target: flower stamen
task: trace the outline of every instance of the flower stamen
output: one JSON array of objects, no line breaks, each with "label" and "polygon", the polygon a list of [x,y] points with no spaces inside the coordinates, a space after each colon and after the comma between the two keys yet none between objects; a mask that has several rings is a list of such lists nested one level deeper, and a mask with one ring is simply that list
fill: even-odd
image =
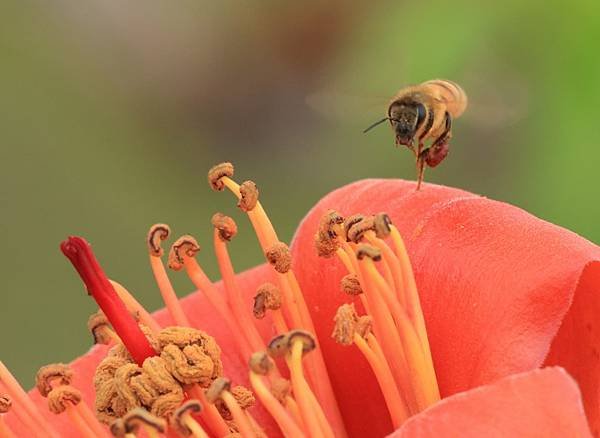
[{"label": "flower stamen", "polygon": [[12,406],[12,401],[8,396],[4,395],[0,395],[0,438],[16,438],[16,436],[12,430],[5,422],[3,416],[8,412],[9,412]]},{"label": "flower stamen", "polygon": [[169,237],[170,233],[170,228],[168,225],[159,223],[152,226],[148,232],[147,239],[151,267],[161,295],[169,313],[177,326],[190,326],[189,321],[183,310],[171,283],[161,258],[164,253],[161,243]]},{"label": "flower stamen", "polygon": [[167,426],[167,424],[165,420],[159,417],[153,415],[143,408],[134,408],[123,417],[124,428],[126,433],[131,433],[136,434],[140,427],[143,427],[150,438],[159,438],[159,433],[165,433]]},{"label": "flower stamen", "polygon": [[[356,312],[353,304],[346,304],[339,307],[334,319],[335,323],[335,327],[332,336],[339,343],[343,345],[348,345],[355,344],[361,352],[368,362],[377,380],[385,400],[394,427],[398,428],[409,416],[408,408],[399,393],[388,364],[384,357],[379,356],[369,345],[364,339],[369,335],[370,317],[365,317],[359,318]],[[368,320],[361,320],[365,318]]]},{"label": "flower stamen", "polygon": [[203,389],[197,385],[187,388],[187,391],[191,396],[199,400],[204,409],[201,411],[200,416],[213,433],[218,436],[223,436],[229,434],[229,428],[217,409],[215,405],[209,402]]},{"label": "flower stamen", "polygon": [[274,368],[274,363],[265,352],[257,352],[252,355],[249,362],[250,370],[249,376],[251,384],[257,396],[263,405],[276,422],[285,436],[295,438],[301,438],[304,436],[303,432],[290,415],[268,388],[263,381],[261,376],[268,376]]},{"label": "flower stamen", "polygon": [[293,330],[286,335],[286,338],[288,350],[286,356],[286,360],[290,373],[294,396],[297,399],[304,425],[306,426],[310,436],[316,436],[329,438],[333,438],[334,434],[330,424],[322,409],[304,376],[302,365],[302,356],[311,351],[316,347],[315,339],[309,333],[302,330]]},{"label": "flower stamen", "polygon": [[[341,416],[321,351],[317,350],[316,354],[311,355],[307,360],[307,369],[308,375],[316,390],[338,435],[342,438],[346,436],[345,428]],[[278,272],[279,285],[283,293],[284,308],[292,320],[291,326],[298,328],[305,328],[315,333],[313,323],[301,290],[293,271],[289,269],[284,273]],[[261,247],[265,255],[276,244],[280,243],[276,233],[261,203],[257,200],[254,208],[246,212],[257,235]],[[225,186],[241,201],[242,197],[240,187],[233,179],[233,166],[229,163],[223,163],[212,168],[209,172],[209,181],[214,190],[222,190]],[[223,169],[227,170],[226,174]]]},{"label": "flower stamen", "polygon": [[256,435],[248,417],[242,409],[230,391],[231,386],[229,380],[221,377],[214,380],[211,386],[206,393],[206,397],[209,403],[213,403],[219,399],[223,400],[231,414],[242,436],[252,438],[256,438]]},{"label": "flower stamen", "polygon": [[402,277],[404,284],[404,289],[406,296],[406,306],[408,315],[413,321],[424,351],[425,357],[432,363],[432,358],[426,330],[425,323],[421,307],[413,271],[404,242],[397,228],[392,224],[390,224],[390,234],[394,247],[394,251],[399,260],[402,273]]},{"label": "flower stamen", "polygon": [[235,278],[235,274],[227,247],[227,242],[231,240],[236,233],[237,227],[234,220],[220,213],[213,215],[212,221],[214,228],[213,238],[216,256],[221,274],[229,305],[236,321],[245,328],[240,332],[246,339],[252,350],[261,350],[265,348],[265,344],[260,335],[254,323],[254,322],[242,300],[242,294]]},{"label": "flower stamen", "polygon": [[[211,304],[219,313],[228,326],[232,333],[239,333],[243,331],[232,315],[231,310],[225,300],[205,273],[195,258],[196,254],[200,248],[197,242],[192,236],[184,235],[178,239],[171,247],[169,255],[169,268],[176,270],[185,269],[188,276],[194,285],[203,292]],[[244,361],[250,356],[253,350],[245,337],[236,336],[240,354]]]},{"label": "flower stamen", "polygon": [[257,290],[254,299],[253,314],[258,319],[264,318],[267,309],[271,311],[274,326],[275,326],[277,333],[282,334],[287,333],[289,330],[281,309],[281,302],[282,298],[279,289],[271,283],[263,283]]},{"label": "flower stamen", "polygon": [[48,399],[48,409],[55,414],[66,412],[72,422],[80,431],[83,436],[93,437],[106,436],[106,433],[90,409],[85,403],[81,403],[81,395],[80,391],[70,385],[74,376],[73,371],[65,364],[58,363],[44,366],[39,369],[36,375],[36,387],[41,395]]},{"label": "flower stamen", "polygon": [[88,329],[92,334],[95,344],[111,345],[109,344],[120,342],[120,340],[114,331],[110,327],[110,325],[106,317],[101,310],[90,315],[87,324]]},{"label": "flower stamen", "polygon": [[12,404],[13,410],[21,422],[26,425],[35,436],[42,436],[49,435],[53,438],[61,438],[49,422],[41,414],[36,406],[25,391],[1,360],[0,362],[0,383],[4,384],[4,389],[8,394],[12,400]]},{"label": "flower stamen", "polygon": [[195,438],[210,438],[204,430],[200,424],[192,417],[192,414],[199,414],[202,410],[202,406],[198,400],[189,400],[181,405],[174,413],[172,422],[178,433],[184,436],[192,436]]}]

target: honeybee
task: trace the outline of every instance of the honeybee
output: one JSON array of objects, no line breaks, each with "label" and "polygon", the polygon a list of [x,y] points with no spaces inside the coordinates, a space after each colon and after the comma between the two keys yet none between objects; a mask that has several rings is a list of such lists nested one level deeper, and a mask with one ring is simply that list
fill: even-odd
[{"label": "honeybee", "polygon": [[[463,113],[467,105],[467,97],[463,89],[457,84],[448,80],[437,79],[401,89],[392,99],[388,107],[387,116],[368,127],[365,133],[389,119],[391,127],[395,134],[396,145],[405,145],[414,153],[417,165],[417,190],[419,190],[423,179],[425,166],[434,167],[444,160],[449,151],[449,141],[451,137],[452,121]],[[425,147],[424,143],[428,139],[433,140],[429,146]]]}]

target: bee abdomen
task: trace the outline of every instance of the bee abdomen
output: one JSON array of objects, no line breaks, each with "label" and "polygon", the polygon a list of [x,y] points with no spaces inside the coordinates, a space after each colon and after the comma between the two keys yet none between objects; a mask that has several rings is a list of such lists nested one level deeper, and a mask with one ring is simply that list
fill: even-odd
[{"label": "bee abdomen", "polygon": [[466,109],[468,100],[465,92],[459,85],[452,81],[439,79],[424,82],[422,85],[431,87],[437,96],[445,102],[448,112],[455,118],[460,116]]}]

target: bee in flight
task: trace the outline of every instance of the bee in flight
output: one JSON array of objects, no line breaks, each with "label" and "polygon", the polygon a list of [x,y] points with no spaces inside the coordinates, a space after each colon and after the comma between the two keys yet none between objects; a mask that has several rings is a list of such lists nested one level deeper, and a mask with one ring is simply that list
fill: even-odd
[{"label": "bee in flight", "polygon": [[[451,137],[452,120],[460,116],[467,107],[467,97],[463,89],[457,84],[448,80],[437,79],[401,89],[392,99],[388,107],[387,116],[365,129],[365,133],[388,119],[395,134],[396,145],[404,145],[411,149],[416,157],[417,169],[417,190],[419,190],[423,179],[425,166],[435,167],[447,156],[449,149],[449,141]],[[425,148],[424,141],[431,139],[431,144]]]}]

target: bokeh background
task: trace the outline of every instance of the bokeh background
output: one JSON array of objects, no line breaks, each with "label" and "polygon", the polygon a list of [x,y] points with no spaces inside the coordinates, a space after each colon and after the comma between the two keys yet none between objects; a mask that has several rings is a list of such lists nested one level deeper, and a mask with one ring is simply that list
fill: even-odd
[{"label": "bokeh background", "polygon": [[[600,67],[600,8],[596,1],[548,2],[508,0],[494,7],[473,1],[256,2],[160,1],[2,1],[0,5],[0,223],[2,228],[0,326],[0,357],[25,385],[31,385],[36,368],[48,362],[66,361],[89,348],[91,339],[84,326],[94,308],[73,270],[59,252],[58,244],[67,234],[84,234],[93,244],[99,258],[112,277],[127,285],[150,310],[161,306],[149,267],[143,238],[152,222],[167,221],[176,233],[193,233],[205,248],[198,257],[212,278],[218,278],[210,241],[210,216],[217,210],[234,215],[242,231],[231,247],[238,271],[262,261],[256,242],[230,195],[213,193],[206,184],[206,170],[217,161],[233,160],[240,180],[251,178],[258,182],[263,200],[283,238],[289,241],[298,222],[316,200],[333,188],[367,176],[414,178],[414,164],[408,151],[395,149],[389,128],[381,127],[364,136],[360,131],[384,113],[387,99],[403,85],[439,77],[457,80],[469,94],[471,107],[455,125],[451,155],[440,167],[426,174],[427,180],[459,187],[521,206],[539,216],[573,230],[594,241],[600,241],[599,161]],[[192,289],[182,273],[172,277],[181,296]]]}]

